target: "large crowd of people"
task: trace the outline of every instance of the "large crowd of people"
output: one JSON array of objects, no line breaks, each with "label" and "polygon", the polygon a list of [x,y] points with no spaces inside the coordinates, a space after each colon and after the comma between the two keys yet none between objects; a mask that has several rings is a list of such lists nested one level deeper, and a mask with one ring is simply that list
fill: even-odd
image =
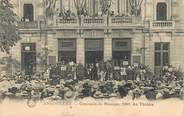
[{"label": "large crowd of people", "polygon": [[131,66],[127,65],[123,65],[123,61],[122,63],[117,63],[114,61],[109,61],[105,62],[100,62],[98,63],[86,64],[84,67],[81,63],[77,64],[76,64],[72,62],[66,64],[63,62],[56,65],[52,65],[48,68],[47,72],[49,76],[49,78],[55,79],[57,78],[66,79],[70,79],[77,80],[77,81],[86,79],[100,81],[115,80],[119,81],[124,80],[138,80],[136,81],[143,80],[148,80],[148,79],[153,77],[153,75],[149,69],[148,67],[141,65],[133,65]]},{"label": "large crowd of people", "polygon": [[28,98],[33,97],[39,99],[52,99],[56,100],[69,99],[81,99],[87,97],[92,97],[96,99],[103,98],[113,98],[111,97],[119,98],[140,99],[146,99],[151,100],[171,98],[175,97],[178,98],[183,98],[183,92],[184,88],[183,83],[183,73],[177,70],[170,66],[164,66],[159,76],[152,74],[148,67],[143,65],[136,65],[130,66],[123,63],[118,64],[113,61],[108,61],[106,62],[102,62],[91,64],[86,64],[84,67],[81,63],[77,64],[73,62],[67,63],[62,62],[55,65],[50,65],[47,70],[42,73],[36,73],[33,75],[25,75],[20,72],[15,73],[10,77],[6,77],[6,75],[1,75],[0,81],[7,80],[13,84],[7,90],[1,91],[0,96],[3,97],[10,97]]}]

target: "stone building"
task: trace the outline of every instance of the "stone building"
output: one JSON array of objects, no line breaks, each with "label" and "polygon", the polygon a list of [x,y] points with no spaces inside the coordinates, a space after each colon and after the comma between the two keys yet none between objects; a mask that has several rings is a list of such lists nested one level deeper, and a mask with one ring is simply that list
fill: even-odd
[{"label": "stone building", "polygon": [[[183,0],[108,0],[13,0],[14,8],[15,11],[20,18],[20,22],[18,23],[19,33],[22,38],[11,50],[11,57],[21,63],[19,69],[29,70],[27,69],[35,70],[40,68],[41,57],[40,59],[37,54],[45,53],[45,59],[48,64],[54,64],[60,61],[67,61],[65,62],[73,61],[77,63],[92,63],[98,61],[105,61],[110,59],[125,60],[131,65],[137,63],[145,64],[150,66],[153,72],[159,72],[159,69],[165,65],[172,65],[176,67],[184,68],[184,55],[183,51],[184,47],[184,13],[182,13],[184,4]],[[1,58],[7,54],[0,52]]]}]

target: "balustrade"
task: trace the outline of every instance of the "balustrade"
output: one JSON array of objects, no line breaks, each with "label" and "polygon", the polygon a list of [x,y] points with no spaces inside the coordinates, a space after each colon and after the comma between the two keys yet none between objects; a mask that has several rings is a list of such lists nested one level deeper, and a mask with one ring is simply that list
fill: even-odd
[{"label": "balustrade", "polygon": [[20,21],[22,22],[18,22],[18,28],[21,29],[38,29],[39,27],[39,22],[37,21],[30,21],[26,22],[24,21]]},{"label": "balustrade", "polygon": [[153,29],[173,29],[175,25],[174,26],[174,21],[154,21],[150,22],[150,28]]}]

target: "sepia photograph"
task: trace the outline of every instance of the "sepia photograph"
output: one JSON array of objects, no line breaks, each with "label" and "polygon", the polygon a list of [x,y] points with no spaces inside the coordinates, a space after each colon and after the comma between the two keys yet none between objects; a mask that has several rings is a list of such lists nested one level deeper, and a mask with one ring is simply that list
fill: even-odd
[{"label": "sepia photograph", "polygon": [[95,115],[104,116],[183,116],[184,114],[184,17],[184,0],[0,0],[0,116],[30,116],[34,115],[45,116],[93,116]]}]

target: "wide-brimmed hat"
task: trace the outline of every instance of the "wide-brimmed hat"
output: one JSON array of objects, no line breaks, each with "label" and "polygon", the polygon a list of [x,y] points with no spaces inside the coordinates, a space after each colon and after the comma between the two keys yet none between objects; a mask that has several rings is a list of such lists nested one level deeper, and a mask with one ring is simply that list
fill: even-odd
[{"label": "wide-brimmed hat", "polygon": [[99,85],[98,84],[94,84],[92,87],[95,89],[98,89],[99,87]]},{"label": "wide-brimmed hat", "polygon": [[168,88],[164,88],[163,91],[167,93],[171,92],[170,91]]},{"label": "wide-brimmed hat", "polygon": [[120,84],[121,85],[125,85],[127,83],[124,81],[120,81],[119,85]]},{"label": "wide-brimmed hat", "polygon": [[96,91],[94,95],[95,96],[101,96],[103,94],[99,91]]},{"label": "wide-brimmed hat", "polygon": [[144,82],[140,82],[139,85],[140,86],[145,86],[145,83]]},{"label": "wide-brimmed hat", "polygon": [[133,93],[136,94],[141,94],[141,90],[137,88],[135,89],[134,89]]},{"label": "wide-brimmed hat", "polygon": [[68,91],[64,94],[65,98],[67,98],[68,99],[73,97],[74,96],[74,92],[69,90],[70,91]]},{"label": "wide-brimmed hat", "polygon": [[181,86],[177,86],[176,85],[175,90],[180,90],[181,88]]},{"label": "wide-brimmed hat", "polygon": [[128,80],[127,83],[131,83],[132,85],[133,81],[132,80]]},{"label": "wide-brimmed hat", "polygon": [[62,79],[61,78],[60,83],[65,83],[65,81],[66,80]]},{"label": "wide-brimmed hat", "polygon": [[60,87],[59,83],[57,86],[56,84],[56,88],[60,88]]},{"label": "wide-brimmed hat", "polygon": [[152,87],[142,87],[141,89],[146,92],[146,91],[150,91],[155,89]]},{"label": "wide-brimmed hat", "polygon": [[46,84],[45,87],[50,87],[50,85],[48,84]]}]

